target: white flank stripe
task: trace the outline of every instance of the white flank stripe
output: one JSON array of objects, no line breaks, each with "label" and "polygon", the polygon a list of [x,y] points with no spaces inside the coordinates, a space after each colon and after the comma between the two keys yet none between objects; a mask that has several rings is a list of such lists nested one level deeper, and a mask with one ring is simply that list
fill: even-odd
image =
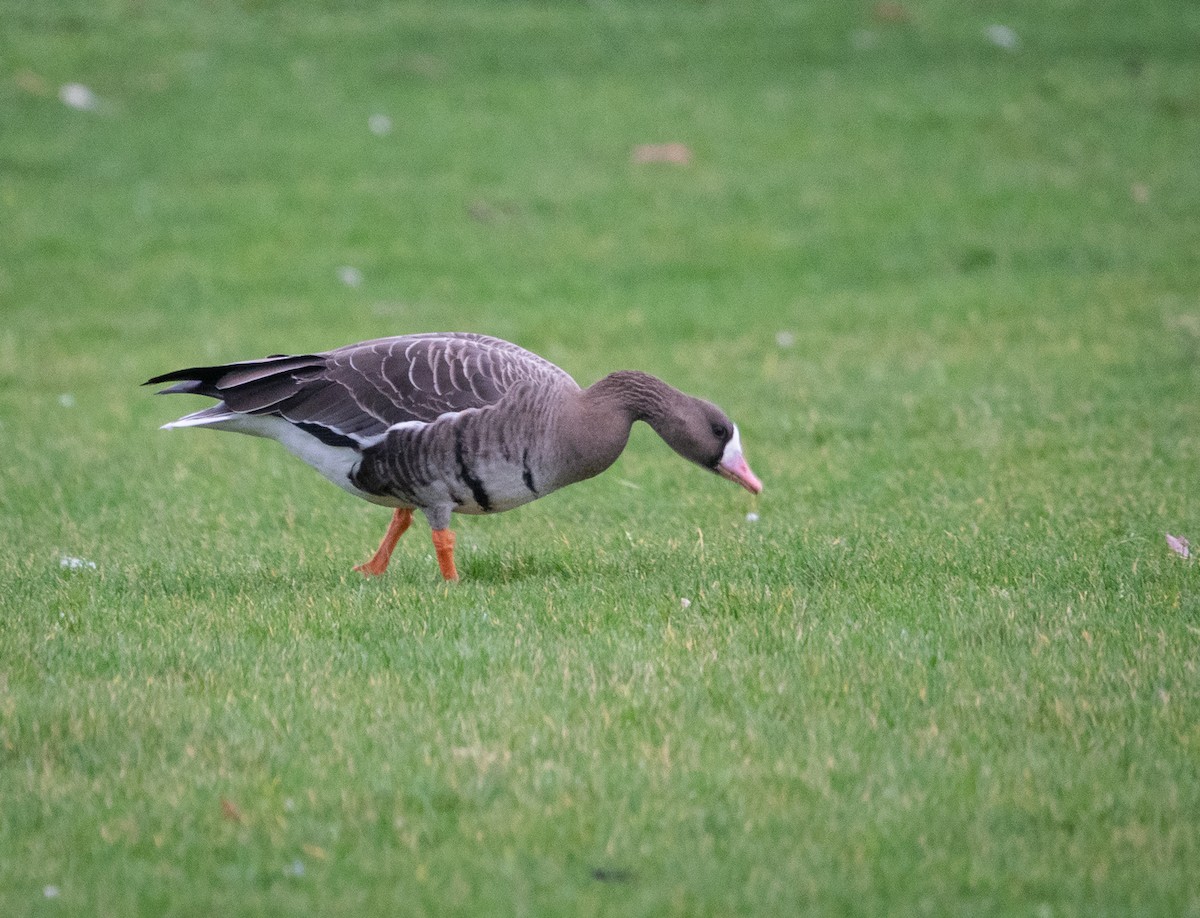
[{"label": "white flank stripe", "polygon": [[406,421],[389,426],[383,433],[370,437],[358,437],[363,448],[373,447],[384,441],[391,432],[401,430],[416,430],[427,426],[427,423],[422,421]]}]

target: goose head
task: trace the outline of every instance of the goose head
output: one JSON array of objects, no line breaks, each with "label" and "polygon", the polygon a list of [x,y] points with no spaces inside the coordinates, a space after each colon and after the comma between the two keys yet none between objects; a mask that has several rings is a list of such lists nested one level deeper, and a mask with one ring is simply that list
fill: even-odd
[{"label": "goose head", "polygon": [[684,395],[676,404],[671,406],[672,410],[657,418],[650,419],[650,423],[666,443],[681,456],[738,484],[754,494],[760,494],[764,486],[750,468],[743,454],[738,428],[721,409],[708,401]]}]

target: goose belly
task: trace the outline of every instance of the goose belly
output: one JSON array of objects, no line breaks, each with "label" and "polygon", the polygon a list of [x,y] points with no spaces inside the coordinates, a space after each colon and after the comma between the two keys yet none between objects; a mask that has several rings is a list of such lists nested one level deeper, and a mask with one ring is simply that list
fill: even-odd
[{"label": "goose belly", "polygon": [[495,513],[513,509],[535,500],[547,492],[537,490],[537,485],[527,465],[497,457],[474,462],[467,466],[460,466],[457,477],[461,486],[454,489],[455,512],[470,514]]}]

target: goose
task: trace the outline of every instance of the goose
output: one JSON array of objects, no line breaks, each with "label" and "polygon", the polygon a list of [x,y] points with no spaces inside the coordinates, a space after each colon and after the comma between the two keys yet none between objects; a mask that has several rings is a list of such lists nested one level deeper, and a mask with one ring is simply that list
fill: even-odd
[{"label": "goose", "polygon": [[375,555],[354,569],[369,577],[384,574],[396,544],[419,509],[428,520],[440,572],[446,580],[457,580],[451,514],[490,514],[509,510],[601,473],[614,463],[625,447],[634,421],[645,421],[677,454],[758,494],[763,486],[744,458],[738,427],[714,404],[685,394],[652,375],[637,371],[615,371],[585,389],[555,364],[510,342],[480,334],[451,332],[402,335],[366,341],[319,353],[274,356],[214,366],[190,367],[151,378],[144,385],[175,383],[158,394],[186,393],[213,397],[217,403],[163,425],[162,429],[211,428],[273,439],[334,484],[357,497],[395,510]]}]

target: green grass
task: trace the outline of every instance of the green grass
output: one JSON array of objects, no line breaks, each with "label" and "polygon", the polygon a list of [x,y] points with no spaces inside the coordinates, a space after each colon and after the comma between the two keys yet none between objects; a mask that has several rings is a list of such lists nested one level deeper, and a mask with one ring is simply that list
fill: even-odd
[{"label": "green grass", "polygon": [[[1189,0],[909,1],[907,22],[880,22],[867,2],[170,3],[0,1],[0,915],[1200,915],[1200,615],[1196,566],[1166,549],[1165,531],[1200,539],[1200,169],[1200,10]],[[461,585],[441,584],[424,525],[413,527],[384,578],[366,583],[349,569],[373,550],[388,514],[346,497],[266,441],[155,428],[200,403],[154,398],[137,383],[172,368],[438,328],[489,331],[541,352],[587,383],[613,368],[642,368],[721,404],[736,420],[766,490],[760,501],[681,462],[644,427],[608,474],[499,519],[458,519]],[[690,166],[631,164],[634,145],[675,141],[692,148]],[[75,112],[57,99],[66,82],[91,86],[102,108]],[[1004,52],[983,37],[995,22],[1014,28],[1022,45]],[[363,272],[358,288],[338,280],[345,265]],[[376,114],[393,119],[384,137],[367,129]],[[97,565],[65,571],[65,555]]]}]

